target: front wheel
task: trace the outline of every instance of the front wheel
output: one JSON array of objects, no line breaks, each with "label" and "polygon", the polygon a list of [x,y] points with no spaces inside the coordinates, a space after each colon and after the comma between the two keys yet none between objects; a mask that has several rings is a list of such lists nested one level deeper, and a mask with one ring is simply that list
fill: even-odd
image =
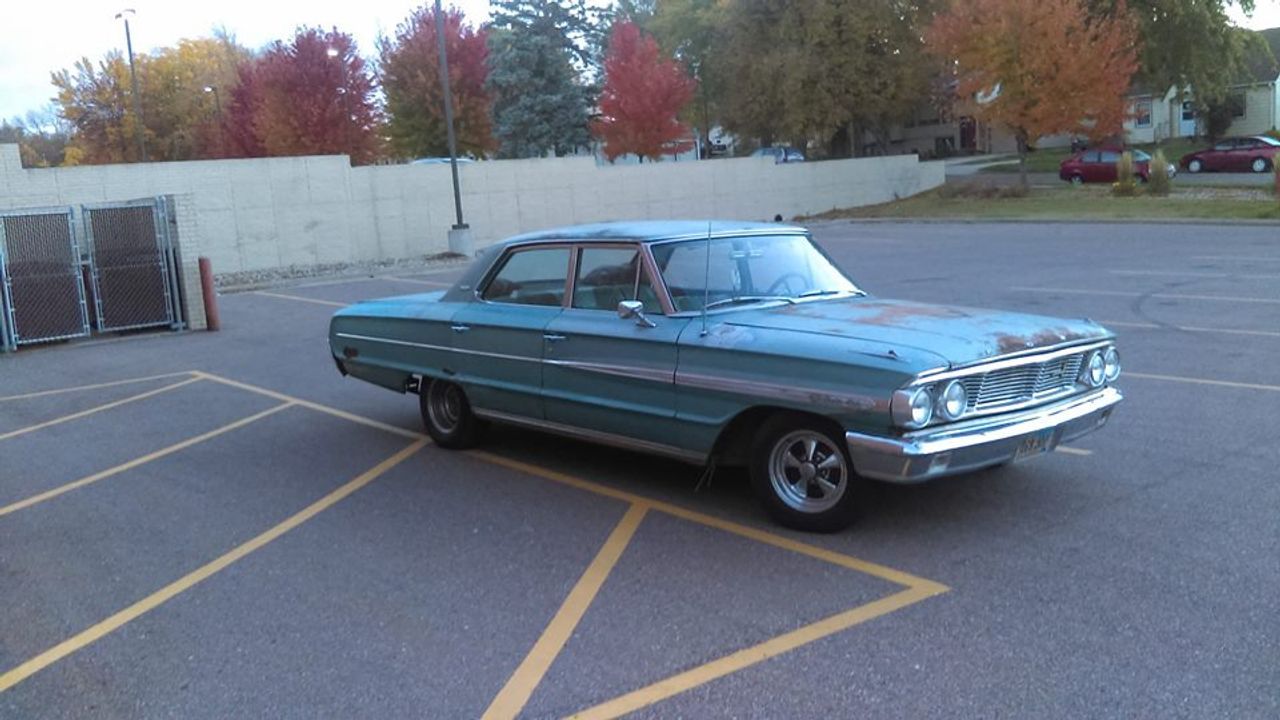
[{"label": "front wheel", "polygon": [[483,424],[473,413],[463,390],[457,384],[442,380],[423,378],[424,385],[419,392],[421,414],[426,430],[434,442],[441,447],[451,449],[463,449],[475,446],[479,442]]},{"label": "front wheel", "polygon": [[1268,163],[1266,159],[1260,157],[1253,160],[1251,164],[1251,168],[1254,173],[1262,173],[1268,171]]},{"label": "front wheel", "polygon": [[1197,159],[1193,159],[1188,162],[1187,167],[1188,171],[1192,173],[1200,173],[1203,169],[1203,164],[1201,160]]},{"label": "front wheel", "polygon": [[843,441],[814,420],[805,417],[780,415],[768,420],[757,432],[749,468],[753,487],[765,510],[780,524],[800,530],[814,532],[834,532],[848,527],[853,521],[864,495],[865,481],[855,474]]}]

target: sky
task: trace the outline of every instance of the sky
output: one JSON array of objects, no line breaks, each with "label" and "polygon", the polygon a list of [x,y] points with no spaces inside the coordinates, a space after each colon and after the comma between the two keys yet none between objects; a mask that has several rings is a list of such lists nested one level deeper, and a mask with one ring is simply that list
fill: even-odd
[{"label": "sky", "polygon": [[[254,48],[291,36],[298,25],[334,26],[355,36],[362,53],[371,56],[378,33],[389,34],[423,0],[213,0],[207,3],[185,0],[46,0],[42,2],[5,1],[6,6],[0,15],[0,118],[10,118],[47,105],[54,94],[48,77],[52,71],[69,67],[82,55],[97,60],[110,50],[124,48],[123,26],[113,16],[127,6],[137,11],[130,22],[136,53],[172,44],[184,37],[207,36],[214,27],[225,26],[242,44]],[[1280,0],[1257,0],[1252,19],[1233,11],[1237,24],[1257,29],[1280,26]],[[445,0],[445,4],[458,6],[469,17],[478,21],[488,18],[489,0]],[[606,4],[605,0],[594,0],[594,4]]]}]

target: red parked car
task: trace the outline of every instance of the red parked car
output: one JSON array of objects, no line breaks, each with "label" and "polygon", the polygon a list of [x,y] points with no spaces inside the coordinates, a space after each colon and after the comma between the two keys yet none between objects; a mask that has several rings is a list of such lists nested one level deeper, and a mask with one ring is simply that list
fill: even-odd
[{"label": "red parked car", "polygon": [[1268,136],[1254,136],[1252,137],[1224,138],[1216,143],[1213,147],[1188,154],[1181,158],[1180,165],[1193,173],[1206,171],[1247,172],[1261,173],[1270,170],[1280,149],[1280,141]]},{"label": "red parked car", "polygon": [[[1117,164],[1125,149],[1117,147],[1103,147],[1088,149],[1075,154],[1061,162],[1059,175],[1061,179],[1076,184],[1088,182],[1115,182],[1117,178]],[[1133,154],[1135,174],[1141,182],[1146,182],[1149,178],[1152,156],[1141,150],[1128,150]],[[1171,178],[1176,174],[1176,167],[1170,164],[1167,169]]]}]

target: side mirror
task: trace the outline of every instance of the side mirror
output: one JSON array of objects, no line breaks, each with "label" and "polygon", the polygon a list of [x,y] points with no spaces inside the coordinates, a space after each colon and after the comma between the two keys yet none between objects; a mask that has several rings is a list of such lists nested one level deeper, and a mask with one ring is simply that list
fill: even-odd
[{"label": "side mirror", "polygon": [[618,316],[623,319],[635,319],[637,325],[644,327],[656,327],[656,324],[646,317],[643,310],[643,302],[635,300],[624,300],[618,303],[617,312]]}]

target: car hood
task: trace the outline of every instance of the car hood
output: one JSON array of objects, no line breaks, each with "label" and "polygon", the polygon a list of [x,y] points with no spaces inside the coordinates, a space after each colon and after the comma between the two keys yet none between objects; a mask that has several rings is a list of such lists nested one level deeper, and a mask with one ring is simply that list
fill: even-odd
[{"label": "car hood", "polygon": [[884,344],[888,348],[900,347],[926,351],[941,356],[955,368],[1003,355],[1030,350],[1111,337],[1111,332],[1089,320],[1071,320],[1037,315],[864,297],[837,300],[812,301],[730,313],[722,317],[722,322],[735,326],[803,332]]}]

